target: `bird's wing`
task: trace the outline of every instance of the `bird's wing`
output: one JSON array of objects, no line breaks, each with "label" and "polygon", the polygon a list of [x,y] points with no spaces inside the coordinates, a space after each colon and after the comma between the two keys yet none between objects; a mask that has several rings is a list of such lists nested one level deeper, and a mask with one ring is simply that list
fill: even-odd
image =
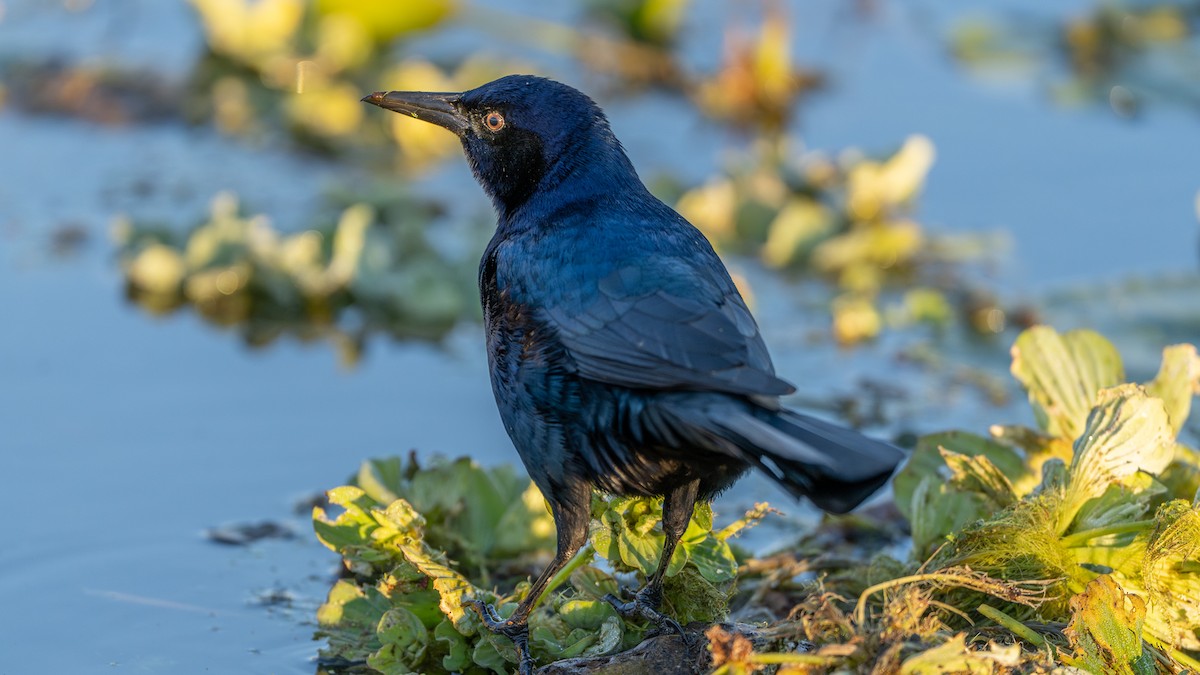
[{"label": "bird's wing", "polygon": [[754,320],[732,283],[691,285],[674,282],[645,284],[637,267],[623,267],[602,279],[592,300],[582,306],[544,306],[544,315],[555,328],[560,340],[581,375],[591,379],[632,388],[706,390],[752,395],[779,396],[795,391],[791,385],[776,377],[767,351]]}]

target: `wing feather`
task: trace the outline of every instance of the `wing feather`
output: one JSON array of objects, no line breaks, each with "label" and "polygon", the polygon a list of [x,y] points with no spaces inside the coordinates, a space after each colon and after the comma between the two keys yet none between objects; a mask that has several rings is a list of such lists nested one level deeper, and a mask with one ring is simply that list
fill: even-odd
[{"label": "wing feather", "polygon": [[572,312],[561,306],[542,309],[580,374],[599,381],[636,388],[726,391],[746,395],[780,396],[795,391],[791,385],[776,376],[767,351],[752,316],[732,284],[725,289],[685,287],[675,283],[645,291],[640,270],[626,266],[612,272],[598,284],[599,292],[583,307]]}]

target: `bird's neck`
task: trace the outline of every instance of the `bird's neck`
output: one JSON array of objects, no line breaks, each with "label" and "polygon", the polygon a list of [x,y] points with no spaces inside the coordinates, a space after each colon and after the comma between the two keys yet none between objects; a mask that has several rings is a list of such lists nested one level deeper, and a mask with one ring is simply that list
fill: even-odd
[{"label": "bird's neck", "polygon": [[648,194],[631,163],[620,148],[602,147],[597,150],[581,147],[560,154],[548,167],[535,188],[519,202],[507,203],[494,198],[501,227],[516,229],[544,227],[553,216],[581,204],[592,203],[599,199],[623,199],[635,194],[639,195]]}]

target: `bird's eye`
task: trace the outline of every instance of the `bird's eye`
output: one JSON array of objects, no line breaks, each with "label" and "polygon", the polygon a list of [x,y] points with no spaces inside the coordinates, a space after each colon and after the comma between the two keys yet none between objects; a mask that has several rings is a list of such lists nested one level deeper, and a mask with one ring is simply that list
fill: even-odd
[{"label": "bird's eye", "polygon": [[504,117],[498,111],[492,111],[487,114],[484,119],[484,123],[489,130],[493,132],[497,132],[503,129],[505,125]]}]

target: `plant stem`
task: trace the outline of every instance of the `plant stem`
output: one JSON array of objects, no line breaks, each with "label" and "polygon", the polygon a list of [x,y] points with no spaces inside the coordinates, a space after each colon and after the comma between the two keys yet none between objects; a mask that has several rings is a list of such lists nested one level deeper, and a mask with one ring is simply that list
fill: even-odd
[{"label": "plant stem", "polygon": [[837,656],[809,654],[775,653],[755,653],[750,656],[750,661],[756,665],[797,664],[825,665],[831,663]]},{"label": "plant stem", "polygon": [[564,583],[575,570],[593,560],[594,550],[589,540],[576,554],[559,572],[554,575],[548,583],[539,599],[534,604],[534,608],[540,603],[541,599],[552,593],[555,589]]},{"label": "plant stem", "polygon": [[1066,536],[1061,539],[1062,545],[1069,548],[1084,546],[1091,540],[1099,537],[1117,534],[1122,534],[1141,531],[1153,526],[1155,521],[1151,519],[1116,524],[1083,531]]},{"label": "plant stem", "polygon": [[1168,651],[1169,655],[1177,661],[1195,672],[1200,672],[1200,660],[1193,658],[1179,649],[1169,649]]},{"label": "plant stem", "polygon": [[980,613],[1008,630],[1018,637],[1040,648],[1046,645],[1045,639],[1040,635],[1013,617],[998,609],[984,603],[977,608]]}]

